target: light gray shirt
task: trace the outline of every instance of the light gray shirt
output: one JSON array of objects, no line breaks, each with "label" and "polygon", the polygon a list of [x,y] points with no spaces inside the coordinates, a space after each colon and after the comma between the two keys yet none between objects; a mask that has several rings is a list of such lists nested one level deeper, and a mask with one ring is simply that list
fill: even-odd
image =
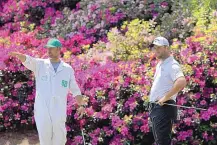
[{"label": "light gray shirt", "polygon": [[[156,67],[156,71],[154,77],[154,79],[150,94],[149,99],[150,102],[154,102],[157,101],[166,95],[167,92],[171,90],[173,86],[175,81],[180,77],[183,77],[184,75],[182,71],[179,63],[175,60],[173,56],[170,56],[162,62],[159,62]],[[175,94],[175,95],[171,97],[175,102],[177,94]]]}]

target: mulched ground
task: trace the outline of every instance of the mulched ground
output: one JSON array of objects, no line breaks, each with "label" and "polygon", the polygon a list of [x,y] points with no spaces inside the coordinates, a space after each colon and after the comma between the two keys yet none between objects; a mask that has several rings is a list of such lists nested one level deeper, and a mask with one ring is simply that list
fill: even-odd
[{"label": "mulched ground", "polygon": [[39,142],[37,132],[36,130],[27,130],[29,131],[11,132],[0,132],[0,145],[39,145]]}]

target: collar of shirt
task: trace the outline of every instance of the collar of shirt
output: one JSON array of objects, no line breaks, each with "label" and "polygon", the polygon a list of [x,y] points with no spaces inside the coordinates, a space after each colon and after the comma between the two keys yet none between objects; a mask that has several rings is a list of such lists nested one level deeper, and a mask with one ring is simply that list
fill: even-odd
[{"label": "collar of shirt", "polygon": [[165,59],[165,60],[160,62],[160,66],[165,64],[169,62],[175,58],[173,56],[169,56],[169,57]]}]

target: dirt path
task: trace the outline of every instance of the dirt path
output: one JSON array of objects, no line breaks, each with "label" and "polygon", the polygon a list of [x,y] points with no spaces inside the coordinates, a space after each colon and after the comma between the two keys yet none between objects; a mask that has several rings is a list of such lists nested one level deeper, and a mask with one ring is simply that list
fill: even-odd
[{"label": "dirt path", "polygon": [[4,133],[0,133],[0,145],[39,145],[39,142],[37,132],[34,130],[30,130],[32,131],[18,132],[12,132]]}]

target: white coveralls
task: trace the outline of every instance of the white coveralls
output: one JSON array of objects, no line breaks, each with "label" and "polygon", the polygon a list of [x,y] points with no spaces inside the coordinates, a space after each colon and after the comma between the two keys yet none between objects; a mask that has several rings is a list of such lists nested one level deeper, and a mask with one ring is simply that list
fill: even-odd
[{"label": "white coveralls", "polygon": [[26,61],[23,63],[25,67],[33,71],[35,75],[36,81],[36,95],[34,107],[34,115],[39,136],[40,145],[65,145],[66,141],[66,130],[65,126],[67,106],[67,94],[70,89],[74,96],[81,95],[80,89],[77,84],[76,79],[75,81],[74,71],[71,66],[62,61],[61,62],[56,72],[55,72],[53,67],[49,59],[40,59],[31,57],[27,55],[26,57]]}]

